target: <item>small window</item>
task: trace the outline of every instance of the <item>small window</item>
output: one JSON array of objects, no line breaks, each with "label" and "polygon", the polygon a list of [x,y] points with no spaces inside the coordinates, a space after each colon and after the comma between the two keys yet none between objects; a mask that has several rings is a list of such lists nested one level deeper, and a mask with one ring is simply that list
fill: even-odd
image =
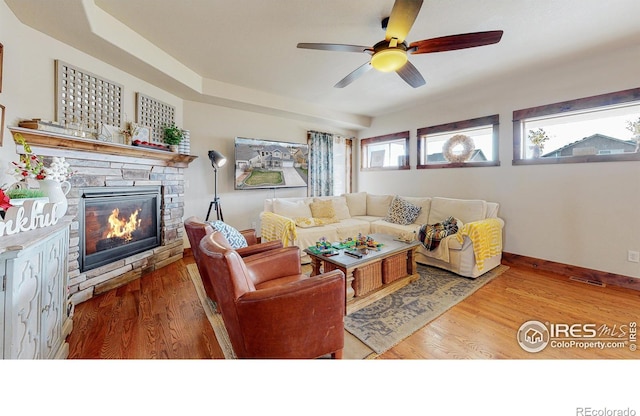
[{"label": "small window", "polygon": [[639,146],[640,142],[640,88],[634,89],[526,109],[514,111],[514,165],[523,164],[576,163],[614,161],[640,160]]},{"label": "small window", "polygon": [[417,168],[421,169],[490,166],[498,166],[498,135],[499,115],[485,117],[450,123],[418,129],[418,164]]},{"label": "small window", "polygon": [[382,136],[367,138],[361,140],[362,170],[394,170],[409,169],[409,131]]}]

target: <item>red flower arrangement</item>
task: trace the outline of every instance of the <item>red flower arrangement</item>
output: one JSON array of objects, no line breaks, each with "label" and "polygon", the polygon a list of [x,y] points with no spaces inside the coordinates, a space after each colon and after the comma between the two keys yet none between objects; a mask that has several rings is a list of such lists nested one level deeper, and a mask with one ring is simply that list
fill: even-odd
[{"label": "red flower arrangement", "polygon": [[6,211],[11,207],[12,207],[9,196],[4,193],[4,190],[0,189],[0,209]]},{"label": "red flower arrangement", "polygon": [[19,134],[14,135],[15,141],[23,146],[25,154],[20,155],[20,162],[12,162],[14,175],[19,181],[31,178],[38,180],[53,179],[61,182],[67,180],[73,173],[64,158],[53,157],[53,162],[50,167],[46,167],[37,155],[33,154],[31,148],[26,142],[23,136]]}]

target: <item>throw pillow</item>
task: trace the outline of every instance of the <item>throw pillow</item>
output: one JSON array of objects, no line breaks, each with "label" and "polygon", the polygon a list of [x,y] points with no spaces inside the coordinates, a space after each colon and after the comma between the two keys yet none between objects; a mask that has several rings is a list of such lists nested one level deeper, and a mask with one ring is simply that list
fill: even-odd
[{"label": "throw pillow", "polygon": [[313,218],[336,218],[336,213],[331,200],[316,200],[309,205],[311,212]]},{"label": "throw pillow", "polygon": [[397,196],[395,196],[390,206],[385,220],[392,223],[404,225],[413,224],[420,213],[421,207],[413,204]]},{"label": "throw pillow", "polygon": [[232,248],[236,249],[246,247],[248,246],[247,242],[245,238],[238,230],[223,222],[224,221],[216,220],[218,221],[209,222],[213,229],[223,234],[229,243]]},{"label": "throw pillow", "polygon": [[346,199],[343,195],[342,197],[334,197],[314,198],[314,202],[316,202],[329,199],[332,202],[335,213],[337,220],[349,219],[351,217],[347,203]]}]

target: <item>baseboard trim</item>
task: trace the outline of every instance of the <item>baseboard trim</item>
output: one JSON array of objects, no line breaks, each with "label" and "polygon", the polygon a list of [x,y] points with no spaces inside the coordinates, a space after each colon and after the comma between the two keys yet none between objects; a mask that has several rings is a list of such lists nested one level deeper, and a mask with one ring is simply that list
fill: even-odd
[{"label": "baseboard trim", "polygon": [[640,279],[622,275],[585,268],[526,256],[503,252],[502,259],[502,264],[551,272],[566,276],[570,278],[575,277],[583,279],[588,281],[597,282],[608,285],[622,287],[640,291]]}]

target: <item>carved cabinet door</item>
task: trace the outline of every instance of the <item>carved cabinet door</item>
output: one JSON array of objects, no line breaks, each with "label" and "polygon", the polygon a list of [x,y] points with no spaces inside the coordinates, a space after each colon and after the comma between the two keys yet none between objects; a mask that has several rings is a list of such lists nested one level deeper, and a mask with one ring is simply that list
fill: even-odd
[{"label": "carved cabinet door", "polygon": [[40,290],[39,277],[42,271],[42,249],[39,245],[22,251],[19,256],[9,261],[12,276],[7,282],[7,293],[11,295],[7,302],[11,302],[6,309],[8,316],[5,317],[5,325],[9,331],[9,335],[5,343],[5,358],[18,359],[35,359],[40,358],[40,338],[39,325],[40,303]]}]

